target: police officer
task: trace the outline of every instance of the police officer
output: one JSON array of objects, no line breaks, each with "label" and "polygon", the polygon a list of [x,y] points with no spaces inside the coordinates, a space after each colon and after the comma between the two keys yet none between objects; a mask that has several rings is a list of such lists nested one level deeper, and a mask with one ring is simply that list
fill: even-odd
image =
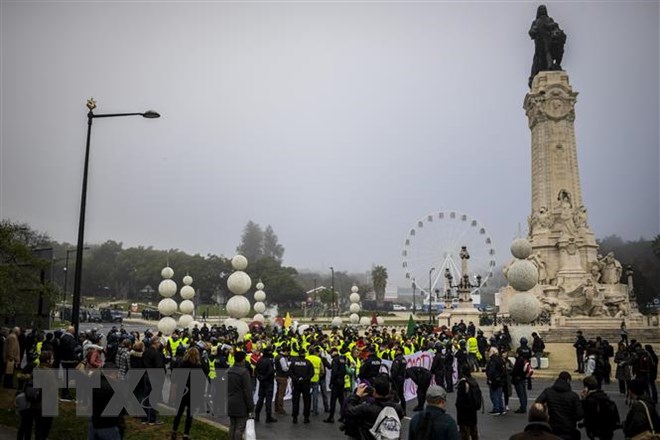
[{"label": "police officer", "polygon": [[402,347],[397,346],[395,350],[395,357],[392,363],[390,371],[390,375],[394,388],[399,400],[404,413],[406,413],[406,401],[404,395],[405,371],[408,363],[404,357]]},{"label": "police officer", "polygon": [[345,382],[347,371],[346,359],[345,356],[339,354],[337,347],[333,347],[331,350],[332,361],[331,366],[331,377],[330,381],[331,391],[331,396],[329,414],[328,418],[322,421],[326,423],[334,423],[334,414],[336,406],[336,402],[339,401],[339,405],[343,404]]},{"label": "police officer", "polygon": [[379,359],[373,347],[370,347],[369,352],[369,356],[362,365],[360,369],[358,377],[362,380],[371,382],[378,374],[380,370],[382,363],[381,359]]},{"label": "police officer", "polygon": [[304,410],[303,408],[304,423],[310,423],[311,395],[310,396],[311,387],[311,380],[314,375],[314,368],[311,362],[305,358],[306,351],[300,347],[296,356],[292,358],[291,362],[289,375],[292,380],[293,389],[292,392],[292,415],[293,423],[296,424],[299,412],[300,400],[301,394],[303,398]]},{"label": "police officer", "polygon": [[258,422],[260,417],[260,412],[265,400],[266,416],[266,423],[270,423],[277,422],[277,419],[272,417],[272,402],[275,374],[272,349],[270,347],[266,347],[263,351],[262,356],[256,364],[255,369],[255,375],[259,381],[258,402],[257,400],[255,411],[255,422]]}]

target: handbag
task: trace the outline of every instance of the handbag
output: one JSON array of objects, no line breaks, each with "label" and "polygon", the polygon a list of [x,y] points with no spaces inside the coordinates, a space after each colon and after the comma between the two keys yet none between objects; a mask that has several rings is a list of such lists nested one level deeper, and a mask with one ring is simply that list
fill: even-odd
[{"label": "handbag", "polygon": [[645,431],[634,436],[629,440],[660,440],[660,435],[655,433],[653,424],[647,405],[641,399],[637,401],[642,404],[644,408],[650,428],[650,430]]},{"label": "handbag", "polygon": [[245,435],[245,440],[256,440],[255,420],[253,419],[248,419],[246,424]]},{"label": "handbag", "polygon": [[15,398],[15,404],[16,410],[17,412],[21,412],[25,410],[30,408],[30,404],[27,399],[26,393],[22,391],[18,393],[17,394]]}]

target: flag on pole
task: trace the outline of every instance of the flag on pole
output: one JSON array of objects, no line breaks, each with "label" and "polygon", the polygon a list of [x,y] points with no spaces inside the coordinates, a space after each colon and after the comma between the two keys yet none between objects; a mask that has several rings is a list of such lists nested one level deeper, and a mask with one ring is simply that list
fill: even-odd
[{"label": "flag on pole", "polygon": [[409,318],[407,328],[407,335],[408,337],[412,337],[415,333],[415,322],[411,313],[409,316]]},{"label": "flag on pole", "polygon": [[292,323],[292,319],[289,312],[288,311],[284,320],[284,328],[288,329],[289,328],[291,327]]}]

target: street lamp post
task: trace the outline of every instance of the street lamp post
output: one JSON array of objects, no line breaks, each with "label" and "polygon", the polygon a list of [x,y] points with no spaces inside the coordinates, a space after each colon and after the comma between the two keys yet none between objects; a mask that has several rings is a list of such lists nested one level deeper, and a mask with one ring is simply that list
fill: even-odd
[{"label": "street lamp post", "polygon": [[432,320],[432,274],[435,270],[435,266],[429,270],[429,321],[430,325],[433,321]]},{"label": "street lamp post", "polygon": [[416,285],[414,277],[412,282],[413,296],[413,314],[417,313],[416,312]]},{"label": "street lamp post", "polygon": [[[68,284],[68,271],[69,257],[70,253],[74,252],[76,251],[75,247],[74,249],[70,249],[66,250],[66,252],[65,267],[63,268],[65,277],[64,280],[64,285],[63,292],[64,290],[63,301],[64,305],[66,305],[67,286]],[[89,250],[89,247],[86,247],[82,250]]]},{"label": "street lamp post", "polygon": [[94,114],[93,111],[96,107],[96,103],[92,97],[87,102],[88,114],[87,112],[88,126],[83,173],[82,191],[77,244],[76,251],[73,300],[72,307],[72,324],[75,330],[75,334],[78,335],[79,327],[79,316],[81,296],[82,262],[84,243],[84,234],[88,171],[92,122],[96,118],[122,117],[125,116],[141,116],[148,119],[153,119],[161,117],[158,113],[150,110],[142,113],[124,113],[102,114]]},{"label": "street lamp post", "polygon": [[332,295],[332,299],[333,307],[335,310],[335,316],[337,312],[336,300],[335,293],[334,274],[334,268],[332,267],[330,267],[331,273],[331,281]]}]

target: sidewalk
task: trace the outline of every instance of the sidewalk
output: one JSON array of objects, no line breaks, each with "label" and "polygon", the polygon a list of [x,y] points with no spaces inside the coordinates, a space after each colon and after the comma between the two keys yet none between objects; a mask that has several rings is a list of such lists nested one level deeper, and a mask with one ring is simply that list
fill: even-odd
[{"label": "sidewalk", "polygon": [[7,427],[3,425],[0,425],[0,440],[15,440],[17,436],[17,432],[18,431],[13,428]]}]

